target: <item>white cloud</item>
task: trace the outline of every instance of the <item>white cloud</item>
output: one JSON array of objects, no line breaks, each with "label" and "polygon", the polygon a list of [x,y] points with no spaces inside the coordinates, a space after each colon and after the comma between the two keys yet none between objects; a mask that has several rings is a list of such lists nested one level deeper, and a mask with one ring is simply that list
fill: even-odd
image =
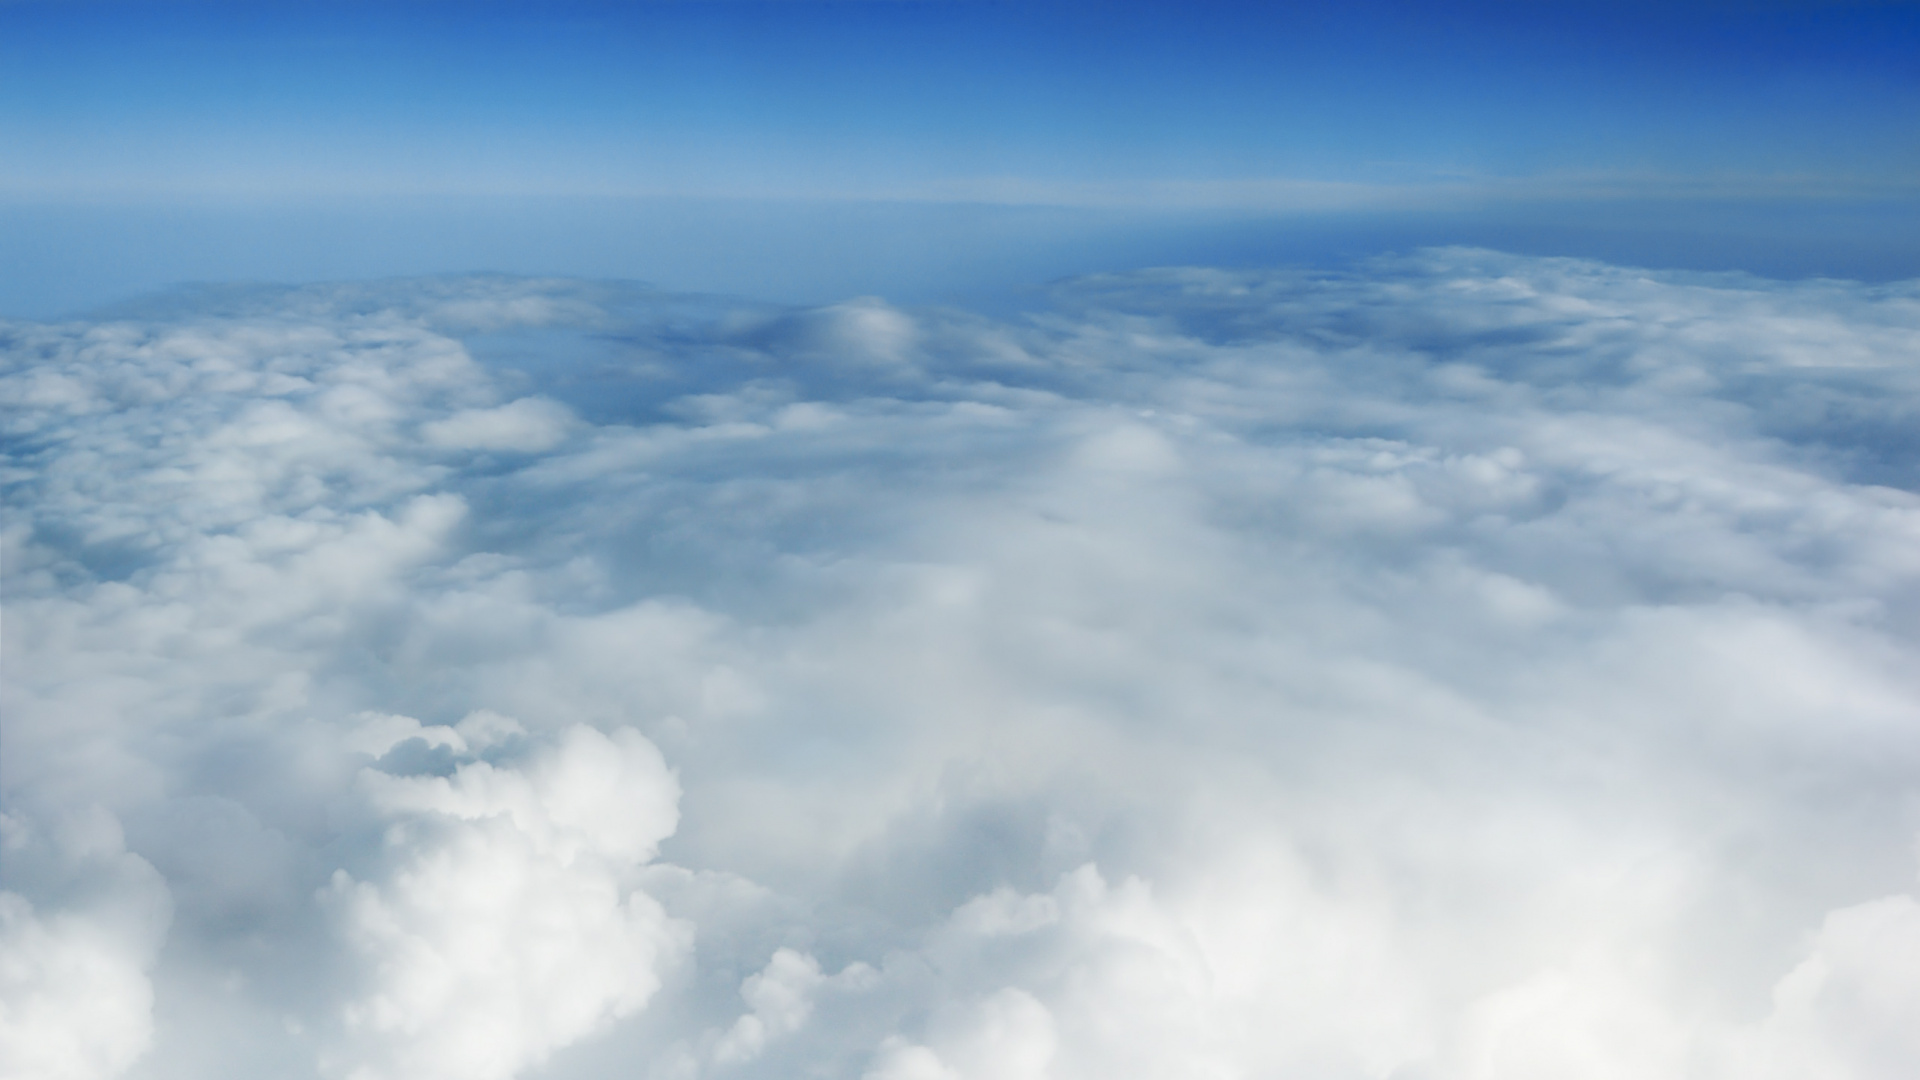
[{"label": "white cloud", "polygon": [[572,728],[523,771],[470,760],[448,777],[363,774],[370,802],[393,822],[384,833],[386,870],[381,881],[357,881],[344,870],[336,870],[323,902],[335,910],[341,936],[369,974],[366,990],[343,1006],[350,1049],[327,1065],[349,1077],[507,1078],[596,1028],[641,1009],[660,986],[661,970],[686,950],[689,927],[672,920],[655,900],[633,886],[637,871],[675,826],[677,787],[654,746],[629,728],[608,736],[584,726]]},{"label": "white cloud", "polygon": [[9,1023],[31,1008],[37,1048],[75,1076],[743,1077],[1533,1077],[1875,1080],[1913,1072],[1913,770],[1920,765],[1920,456],[1920,294],[1911,287],[1658,275],[1579,262],[1441,250],[1336,273],[1164,270],[1068,283],[1051,312],[1007,322],[863,301],[787,313],[580,283],[483,278],[238,293],[140,320],[5,329],[5,799],[25,837],[70,820],[119,820],[126,839],[6,863]]},{"label": "white cloud", "polygon": [[815,957],[783,946],[775,951],[763,969],[743,980],[739,994],[749,1007],[717,1040],[711,1050],[712,1061],[723,1067],[758,1059],[774,1043],[806,1027],[813,1015],[816,1000],[823,992],[866,993],[880,982],[872,966],[856,961],[834,976],[825,975]]},{"label": "white cloud", "polygon": [[39,1080],[102,1080],[119,1075],[149,1048],[153,1034],[153,989],[148,973],[171,914],[168,890],[148,862],[125,851],[117,820],[97,807],[56,820],[51,830],[38,830],[19,818],[0,814],[0,852],[5,856],[9,880],[33,879],[49,896],[39,905],[18,892],[0,889],[0,1075]]},{"label": "white cloud", "polygon": [[497,450],[532,453],[550,449],[564,438],[572,419],[571,413],[563,406],[550,400],[523,398],[495,408],[463,410],[444,419],[422,425],[422,434],[430,445],[454,450]]},{"label": "white cloud", "polygon": [[1773,1010],[1763,1023],[1729,1037],[1726,1053],[1729,1074],[1760,1077],[1843,1076],[1886,1080],[1906,1074],[1920,1055],[1920,1036],[1915,1035],[1912,1018],[1920,1007],[1920,902],[1911,894],[1900,894],[1833,911],[1823,920],[1807,957],[1773,988]]}]

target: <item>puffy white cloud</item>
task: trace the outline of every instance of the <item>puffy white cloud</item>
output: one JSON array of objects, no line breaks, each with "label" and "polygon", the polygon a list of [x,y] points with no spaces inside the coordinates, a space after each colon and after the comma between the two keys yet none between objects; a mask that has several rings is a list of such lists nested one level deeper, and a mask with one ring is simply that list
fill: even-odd
[{"label": "puffy white cloud", "polygon": [[1912,894],[1900,894],[1833,911],[1822,922],[1808,956],[1773,988],[1773,1009],[1762,1023],[1730,1035],[1723,1051],[1728,1074],[1760,1077],[1841,1076],[1881,1079],[1904,1075],[1920,1057],[1920,1039],[1911,1020],[1920,1004],[1920,903]]},{"label": "puffy white cloud", "polygon": [[8,984],[75,1076],[760,1076],[1608,1078],[1874,1080],[1913,1072],[1913,777],[1920,774],[1920,455],[1920,293],[1912,286],[1658,275],[1588,263],[1442,250],[1332,273],[1171,270],[1068,282],[1051,311],[1008,321],[861,301],[797,312],[574,282],[481,278],[224,293],[138,318],[3,330],[6,800],[25,837],[103,808],[127,833],[88,856],[7,859]]},{"label": "puffy white cloud", "polygon": [[43,897],[40,904],[16,891],[0,890],[0,1075],[41,1080],[97,1080],[117,1076],[149,1049],[153,1034],[153,990],[148,973],[170,917],[171,899],[165,884],[146,861],[126,851],[117,820],[96,806],[61,818],[42,830],[12,815],[0,815],[0,856],[6,860],[9,881],[30,878]]},{"label": "puffy white cloud", "polygon": [[[629,728],[610,736],[583,726],[566,730],[556,746],[519,771],[469,760],[447,777],[366,772],[362,778],[373,806],[393,821],[384,837],[386,867],[380,881],[359,881],[338,869],[322,902],[335,909],[341,935],[369,972],[368,987],[343,1007],[351,1050],[326,1064],[352,1077],[510,1077],[592,1030],[641,1008],[660,986],[660,970],[686,950],[688,927],[669,918],[657,901],[633,886],[637,870],[675,826],[677,787],[654,746]],[[436,745],[464,748],[465,740],[455,731]]]},{"label": "puffy white cloud", "polygon": [[723,1066],[749,1061],[764,1053],[768,1044],[805,1028],[814,1010],[814,1000],[823,990],[865,992],[879,981],[871,966],[857,961],[835,976],[824,975],[817,960],[808,954],[784,947],[776,950],[764,969],[743,981],[740,996],[750,1008],[717,1041],[710,1052],[713,1061]]},{"label": "puffy white cloud", "polygon": [[430,445],[457,450],[495,450],[531,453],[550,449],[564,438],[572,419],[571,412],[556,402],[535,398],[523,398],[495,408],[463,410],[448,417],[424,424],[421,432]]}]

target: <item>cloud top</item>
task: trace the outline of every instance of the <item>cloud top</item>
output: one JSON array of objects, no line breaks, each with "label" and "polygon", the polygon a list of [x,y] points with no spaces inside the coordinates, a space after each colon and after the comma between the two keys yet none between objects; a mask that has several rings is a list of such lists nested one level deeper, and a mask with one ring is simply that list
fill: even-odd
[{"label": "cloud top", "polygon": [[1064,282],[1048,311],[1008,320],[861,300],[800,311],[565,280],[452,279],[209,294],[170,309],[0,331],[6,491],[4,1013],[13,1072],[94,1080],[272,1073],[315,1078],[845,1075],[876,1080],[1208,1076],[1894,1079],[1920,1064],[1903,1020],[1919,991],[1912,775],[1920,764],[1920,456],[1920,289],[1665,273],[1446,248],[1330,272],[1171,269]]}]

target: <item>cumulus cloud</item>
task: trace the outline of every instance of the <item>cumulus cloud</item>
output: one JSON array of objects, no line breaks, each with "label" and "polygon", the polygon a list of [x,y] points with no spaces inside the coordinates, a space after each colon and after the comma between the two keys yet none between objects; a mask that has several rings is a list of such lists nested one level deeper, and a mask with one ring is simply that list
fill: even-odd
[{"label": "cumulus cloud", "polygon": [[878,1080],[1306,1075],[1404,1080],[1890,1078],[1915,1071],[1920,664],[1920,289],[1664,273],[1447,249],[1331,272],[1164,270],[1066,282],[1047,311],[1006,321],[865,299],[798,312],[567,280],[451,279],[202,294],[93,321],[0,330],[5,431],[5,1013],[9,1075],[80,1077],[860,1077]]},{"label": "cumulus cloud", "polygon": [[451,416],[422,425],[422,435],[429,444],[455,450],[499,450],[531,453],[549,449],[564,438],[571,416],[565,407],[549,400],[523,398],[507,404],[492,408],[463,410]]},{"label": "cumulus cloud", "polygon": [[148,973],[170,917],[171,899],[165,885],[148,862],[126,851],[118,821],[97,806],[60,816],[40,831],[12,815],[0,815],[0,844],[11,878],[32,882],[41,904],[18,892],[0,889],[0,1075],[56,1080],[95,1080],[119,1075],[149,1048],[153,1032],[153,990]]},{"label": "cumulus cloud", "polygon": [[[369,972],[367,989],[344,1006],[343,1016],[355,1050],[338,1064],[352,1077],[508,1078],[597,1027],[642,1008],[660,985],[659,969],[686,949],[687,930],[630,880],[674,826],[678,789],[654,746],[628,727],[608,735],[577,725],[524,771],[496,767],[483,760],[463,762],[450,776],[362,774],[370,805],[394,821],[385,832],[383,881],[359,881],[337,869],[321,902],[336,910],[340,935]],[[424,732],[398,744],[380,759],[402,767],[401,749],[436,745],[459,752],[472,748],[462,732]]]}]

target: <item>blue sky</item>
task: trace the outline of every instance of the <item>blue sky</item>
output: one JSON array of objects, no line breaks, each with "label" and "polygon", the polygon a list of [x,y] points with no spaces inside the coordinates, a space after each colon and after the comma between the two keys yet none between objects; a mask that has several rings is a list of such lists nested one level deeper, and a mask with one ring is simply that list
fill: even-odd
[{"label": "blue sky", "polygon": [[[108,281],[185,276],[345,276],[484,268],[675,277],[669,254],[625,262],[595,255],[591,237],[627,226],[633,248],[688,243],[677,285],[793,290],[751,266],[754,215],[699,211],[714,222],[684,237],[686,213],[635,200],[1050,207],[1109,215],[1107,223],[999,224],[1063,250],[1091,231],[1144,236],[1141,215],[1467,214],[1496,243],[1520,225],[1672,232],[1647,202],[1731,236],[1813,216],[1803,233],[1874,247],[1896,213],[1857,209],[1912,204],[1920,179],[1920,6],[1902,3],[1156,5],[963,3],[233,4],[14,2],[0,8],[0,210],[14,235],[9,262],[46,267],[8,282],[17,309],[52,277],[109,292]],[[827,277],[850,288],[926,270],[865,242]],[[527,214],[569,217],[546,248],[507,238],[465,249]],[[988,243],[996,274],[1096,268],[1087,253],[1026,264]],[[474,266],[382,253],[396,214],[417,230],[402,246],[480,260]],[[101,230],[174,253],[114,264]],[[872,218],[851,232],[898,236],[898,224]],[[847,230],[821,223],[795,254]],[[567,199],[624,199],[624,205],[556,209]],[[938,213],[921,226],[930,244],[946,243]],[[480,200],[440,227],[454,200]],[[1899,274],[1866,259],[1857,276]],[[819,217],[817,207],[786,215],[789,226]],[[192,252],[194,234],[228,256]],[[1844,255],[1806,271],[1846,271]]]}]

